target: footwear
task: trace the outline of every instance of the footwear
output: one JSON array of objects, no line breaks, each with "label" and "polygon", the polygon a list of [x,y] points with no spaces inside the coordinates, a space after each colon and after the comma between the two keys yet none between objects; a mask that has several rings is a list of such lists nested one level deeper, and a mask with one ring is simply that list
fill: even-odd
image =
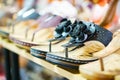
[{"label": "footwear", "polygon": [[[45,21],[42,21],[39,25],[39,27],[37,24],[37,27],[33,28],[32,27],[34,26],[30,27],[32,26],[28,27],[31,29],[26,28],[25,33],[25,34],[22,35],[24,36],[11,35],[10,38],[12,41],[18,44],[23,46],[28,47],[28,50],[31,46],[35,45],[33,46],[40,45],[45,45],[49,44],[45,42],[48,42],[49,39],[53,37],[52,33],[53,35],[53,30],[54,30],[56,25],[62,20],[62,17],[56,15],[52,15],[47,17],[43,20]],[[28,31],[27,34],[28,34],[26,37],[26,29]],[[40,18],[37,22],[41,21]],[[38,38],[42,38],[43,39],[38,39]],[[34,24],[36,25],[36,23]]]},{"label": "footwear", "polygon": [[[14,26],[14,27],[10,30],[11,34],[20,36],[25,37],[24,35],[25,33],[26,28],[32,23],[35,23],[35,20],[29,20],[25,21],[22,21],[18,23],[15,25]],[[34,29],[38,26],[36,25],[34,25],[33,28]],[[13,28],[14,28],[14,29],[13,30]]]},{"label": "footwear", "polygon": [[[63,46],[65,50],[65,53],[47,53],[46,60],[53,63],[58,64],[58,65],[77,70],[78,69],[80,64],[85,64],[89,62],[91,62],[97,60],[97,58],[93,57],[90,54],[98,51],[104,48],[104,46],[105,46],[111,41],[112,37],[112,33],[109,31],[99,26],[89,22],[79,21],[79,25],[76,25],[72,32],[70,34],[71,38],[69,42],[70,43],[68,43],[64,45]],[[90,41],[92,40],[98,41],[96,42],[92,42],[88,44],[86,43]],[[73,50],[69,51],[67,50],[70,48],[72,48],[73,46]],[[83,53],[86,53],[87,52],[87,54],[87,55]],[[88,50],[89,50],[88,53],[87,50]],[[89,58],[86,58],[87,57]]]},{"label": "footwear", "polygon": [[33,20],[29,20],[25,21],[22,21],[18,23],[16,25],[15,24],[13,28],[12,25],[8,26],[1,26],[0,29],[0,34],[5,37],[8,37],[9,35],[9,34],[13,33],[17,35],[22,35],[23,34],[26,27],[24,27],[28,25],[33,22],[35,21]]},{"label": "footwear", "polygon": [[[60,25],[59,23],[54,31],[54,38],[49,40],[49,42],[50,44],[46,46],[40,46],[42,45],[38,46],[35,46],[31,47],[31,53],[33,56],[37,56],[36,57],[45,59],[46,57],[46,53],[49,52],[64,52],[64,48],[59,45],[61,45],[67,43],[69,39],[69,37],[68,37],[71,30],[72,30],[73,24],[71,27],[71,21],[66,19],[63,19],[60,23]],[[52,44],[55,42],[56,42],[56,44]],[[59,51],[58,49],[59,47]]]},{"label": "footwear", "polygon": [[24,21],[32,19],[35,20],[39,18],[40,16],[39,12],[38,14],[37,11],[33,8],[31,9],[26,11],[20,16],[18,16],[16,20],[17,22]]},{"label": "footwear", "polygon": [[[40,15],[33,9],[30,10],[24,13],[22,17],[20,15],[18,18],[10,27],[10,25],[7,27],[6,28],[7,25],[3,27],[0,27],[0,34],[5,37],[8,37],[9,35],[9,33],[14,32],[12,30],[14,29],[11,29],[15,27],[15,26],[19,26],[20,24],[25,24],[26,26],[26,22],[27,23],[30,21],[34,21],[29,19],[34,19],[34,20],[38,18]],[[24,26],[24,25],[20,25],[22,26]],[[28,14],[30,15],[27,15]],[[24,21],[24,22],[23,23],[23,21]],[[31,23],[29,23],[29,24],[30,24]],[[20,27],[18,27],[18,28],[19,28]],[[21,29],[22,29],[22,28],[21,27]],[[13,27],[12,27],[12,26],[13,26]]]},{"label": "footwear", "polygon": [[35,9],[37,2],[35,0],[31,0],[28,4],[28,1],[26,0],[24,2],[23,8],[18,12],[17,11],[17,16],[16,21],[20,21],[23,20],[21,21],[28,19],[36,19],[40,16],[39,13],[37,13]]},{"label": "footwear", "polygon": [[12,23],[12,33],[14,29],[14,27],[15,25],[22,21],[35,20],[39,18],[40,16],[40,14],[36,11],[35,7],[36,8],[37,1],[35,0],[33,0],[28,3],[28,1],[26,0],[24,2],[23,8],[19,11],[18,10],[17,14],[14,15],[14,19]]},{"label": "footwear", "polygon": [[[59,46],[66,43],[67,43],[69,38],[67,38],[67,39],[59,41],[56,41],[56,44],[55,42],[53,43],[52,44],[51,50],[49,47],[51,46],[48,45],[49,43],[46,45],[32,46],[30,49],[30,51],[31,55],[32,55],[39,58],[45,59],[46,57],[46,55],[49,51],[54,52],[64,52],[64,48]],[[59,47],[59,51],[58,49]]]},{"label": "footwear", "polygon": [[67,55],[63,52],[59,53],[61,52],[57,53],[53,52],[55,53],[47,53],[46,58],[46,60],[50,62],[58,65],[64,67],[71,69],[79,70],[78,69],[79,65],[89,63],[87,62],[92,62],[98,60],[97,58],[90,55],[90,53],[93,53],[102,49],[105,47],[104,45],[97,41],[89,41],[91,42],[87,42],[83,43],[85,44],[83,47],[79,48],[75,48],[75,51],[74,49],[68,52],[68,55]]},{"label": "footwear", "polygon": [[84,65],[79,66],[80,73],[85,77],[90,80],[114,80],[114,78],[115,76],[120,74],[120,63],[119,65],[120,61],[120,45],[119,43],[120,39],[120,35],[118,30],[117,33],[116,31],[112,40],[107,47],[100,51],[96,53],[94,53],[94,56],[98,58],[99,58],[99,60],[94,62],[89,63]]},{"label": "footwear", "polygon": [[120,49],[118,52],[114,52],[114,54],[112,54],[106,57],[102,60],[104,65],[104,69],[102,72],[100,62],[99,60],[94,62],[89,63],[84,65],[81,65],[79,68],[79,70],[82,76],[90,80],[114,80],[114,77],[119,74],[120,74],[120,63],[119,65],[120,61],[120,53],[119,55],[120,51]]},{"label": "footwear", "polygon": [[105,49],[102,50],[98,52],[93,54],[93,56],[100,58],[101,57],[105,57],[111,54],[116,51],[120,48],[120,44],[118,43],[120,40],[119,41],[120,34],[120,30],[117,30],[113,35],[113,39],[112,40]]},{"label": "footwear", "polygon": [[[39,12],[38,14],[36,10],[35,9],[36,4],[35,6],[36,2],[33,0],[32,1],[28,3],[28,2],[25,1],[25,5],[26,4],[23,8],[24,9],[22,9],[17,13],[17,17],[13,22],[12,18],[13,14],[9,14],[8,12],[9,16],[6,16],[8,17],[4,19],[6,20],[2,19],[4,23],[7,22],[8,19],[10,22],[10,18],[12,23],[14,23],[10,26],[6,27],[4,27],[0,28],[0,34],[5,37],[8,37],[10,32],[11,32],[12,28],[11,26],[14,26],[18,24],[18,23],[22,21],[35,20],[38,18],[39,18],[40,14],[39,16]],[[5,16],[6,12],[3,11],[1,15],[3,15],[0,17],[7,17]],[[6,24],[5,26],[7,26]],[[31,5],[30,6],[30,4],[31,4]],[[27,5],[27,6],[26,7],[26,5]],[[11,15],[11,16],[10,17],[10,15]],[[25,23],[26,23],[26,22],[25,21]]]},{"label": "footwear", "polygon": [[[36,28],[38,28],[40,23],[41,23],[53,15],[49,13],[46,13],[46,14],[37,19],[37,20],[27,20],[27,21],[22,21],[14,25],[11,31],[11,33],[15,34],[15,35],[23,35],[23,37],[27,37],[28,31],[32,31],[31,33],[33,33],[36,30]],[[20,34],[23,33],[23,34]],[[22,31],[24,31],[22,32]]]},{"label": "footwear", "polygon": [[[28,25],[33,22],[35,20],[30,20],[30,18],[29,17],[31,17],[31,19],[34,18],[34,14],[31,14],[31,16],[27,17],[25,17],[21,19],[19,20],[21,21],[18,21],[15,23],[11,25],[7,26],[7,25],[2,27],[1,25],[0,30],[0,34],[4,36],[4,37],[8,37],[9,33],[13,32],[15,27],[16,28],[19,30],[19,28],[24,29],[26,25],[27,26]],[[17,33],[19,32],[21,31],[17,31]],[[24,21],[24,22],[23,23],[23,21]],[[22,27],[24,28],[21,28]],[[23,33],[24,33],[24,32],[23,31]],[[29,24],[28,24],[28,23],[29,23]]]}]

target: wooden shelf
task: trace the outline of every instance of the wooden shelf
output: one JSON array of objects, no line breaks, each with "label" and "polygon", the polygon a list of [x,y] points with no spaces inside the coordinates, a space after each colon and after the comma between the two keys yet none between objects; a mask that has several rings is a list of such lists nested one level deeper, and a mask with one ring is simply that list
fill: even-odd
[{"label": "wooden shelf", "polygon": [[71,80],[87,80],[84,78],[79,74],[75,74],[64,69],[59,67],[56,65],[50,63],[46,61],[35,57],[31,55],[30,56],[30,52],[29,54],[25,49],[22,49],[18,47],[13,43],[8,42],[6,39],[2,39],[0,36],[0,44],[5,48],[9,50],[14,52],[20,56],[21,56],[36,63],[52,71],[57,73],[58,74]]},{"label": "wooden shelf", "polygon": [[120,75],[117,75],[115,78],[115,80],[120,80]]}]

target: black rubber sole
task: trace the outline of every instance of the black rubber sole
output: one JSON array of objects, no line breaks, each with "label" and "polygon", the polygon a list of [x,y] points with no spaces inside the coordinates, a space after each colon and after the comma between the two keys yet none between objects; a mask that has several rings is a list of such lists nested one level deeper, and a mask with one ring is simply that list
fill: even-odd
[{"label": "black rubber sole", "polygon": [[89,62],[92,62],[98,60],[97,58],[92,60],[76,60],[68,58],[57,56],[49,54],[46,55],[46,60],[51,63],[56,64],[60,66],[61,66],[72,69],[78,70],[80,65],[85,64]]},{"label": "black rubber sole", "polygon": [[46,59],[46,56],[47,52],[38,50],[36,49],[31,48],[30,51],[31,55],[32,55],[38,58],[45,59]]}]

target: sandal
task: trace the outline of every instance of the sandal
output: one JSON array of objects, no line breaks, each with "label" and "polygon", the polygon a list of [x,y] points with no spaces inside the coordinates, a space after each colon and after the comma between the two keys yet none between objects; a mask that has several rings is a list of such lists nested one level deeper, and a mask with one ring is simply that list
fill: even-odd
[{"label": "sandal", "polygon": [[[29,2],[27,0],[24,1],[24,5],[23,5],[23,8],[20,11],[17,12],[17,19],[16,19],[17,21],[21,21],[22,20],[22,21],[28,19],[29,16],[29,20],[31,18],[33,19],[33,17],[32,17],[34,13],[34,19],[37,19],[38,17],[37,16],[39,16],[39,13],[38,13],[35,10],[36,9],[37,1],[36,0],[32,0]],[[28,16],[28,17],[25,16]],[[26,13],[27,12],[27,13]],[[31,15],[32,14],[32,15]],[[36,17],[35,17],[36,16]]]},{"label": "sandal", "polygon": [[[47,20],[45,17],[45,20],[40,23],[40,26],[33,29],[33,28],[30,27],[32,26],[29,27],[30,29],[26,28],[27,34],[28,34],[27,37],[25,33],[24,36],[24,38],[19,36],[13,35],[10,36],[10,38],[11,40],[19,45],[24,46],[24,49],[26,46],[28,50],[31,46],[43,45],[47,45],[49,43],[46,43],[48,39],[52,38],[53,37],[52,33],[53,35],[53,31],[55,27],[60,21],[61,19],[62,21],[62,17],[54,15],[47,17]],[[38,22],[42,20],[40,18]],[[42,39],[37,39],[40,37]]]},{"label": "sandal", "polygon": [[41,15],[37,12],[36,11],[36,10],[32,8],[32,9],[25,11],[22,15],[17,17],[16,21],[19,22],[20,21],[24,21],[32,19],[35,20],[39,18],[40,16]]},{"label": "sandal", "polygon": [[[91,56],[93,55],[84,55],[85,51],[89,50],[88,53],[92,53],[100,50],[104,48],[104,46],[105,46],[111,41],[112,37],[112,33],[109,31],[90,22],[79,21],[79,25],[76,25],[72,32],[70,34],[71,38],[69,42],[70,43],[68,43],[64,45],[61,46],[65,47],[65,53],[47,53],[46,60],[48,61],[59,65],[62,66],[69,68],[76,69],[76,70],[78,69],[80,64],[85,64],[89,62],[91,62],[97,60],[97,58],[93,57]],[[92,40],[98,41],[97,42],[90,44],[86,45],[87,41],[91,41]],[[72,50],[68,52],[69,47],[70,48],[73,47],[73,50]],[[92,49],[93,48],[95,49]]]},{"label": "sandal", "polygon": [[[99,61],[92,62],[84,65],[79,66],[79,70],[81,74],[85,77],[90,80],[114,80],[115,76],[120,74],[120,42],[119,44],[120,38],[120,33],[119,35],[117,31],[117,35],[115,34],[117,36],[113,37],[113,38],[112,40],[107,47],[100,51],[96,53],[94,53],[95,57],[99,58]],[[100,55],[101,53],[101,57]]]},{"label": "sandal", "polygon": [[[11,28],[14,28],[15,26],[20,26],[21,23],[21,26],[24,26],[24,23],[26,25],[26,23],[29,23],[30,25],[29,20],[31,21],[31,20],[33,20],[33,19],[35,20],[36,19],[40,16],[34,9],[32,9],[24,13],[22,16],[20,16],[16,19],[16,21],[13,21],[13,24],[10,26],[9,24],[8,27],[5,27],[5,26],[4,27],[0,27],[0,33],[3,37],[8,37],[9,36],[9,33],[13,32],[14,29]],[[13,27],[10,27],[13,26]],[[25,21],[23,22],[23,21]],[[28,14],[28,15],[27,15]],[[21,22],[22,22],[22,23]],[[19,28],[19,27],[18,28]],[[22,28],[21,28],[22,29]],[[18,29],[19,30],[19,29]]]},{"label": "sandal", "polygon": [[[54,38],[49,40],[49,45],[45,46],[35,46],[31,47],[31,54],[36,57],[44,59],[46,58],[46,53],[49,52],[64,52],[64,48],[59,45],[61,45],[67,43],[69,39],[69,37],[68,37],[70,32],[76,23],[75,21],[74,25],[71,25],[71,21],[66,19],[64,19],[59,23],[61,24],[58,24],[54,32]],[[55,42],[58,42],[56,44],[52,44]],[[58,49],[59,47],[59,51]]]},{"label": "sandal", "polygon": [[[5,37],[8,37],[10,33],[20,34],[25,32],[23,32],[24,30],[26,25],[30,24],[30,23],[35,21],[33,20],[28,20],[26,21],[22,21],[18,23],[15,25],[13,26],[15,27],[10,26],[6,26],[0,27],[0,34]],[[22,28],[21,29],[21,27],[22,27]],[[14,29],[13,30],[13,28],[14,28]],[[17,31],[16,32],[16,30],[17,30]],[[21,31],[20,32],[20,30],[21,30]],[[15,32],[14,33],[14,31],[15,31]]]},{"label": "sandal", "polygon": [[[52,15],[50,13],[46,13],[46,14],[40,17],[39,19],[35,20],[29,20],[20,22],[14,26],[13,27],[11,31],[13,34],[17,35],[22,35],[24,39],[25,37],[26,39],[28,32],[29,32],[33,33],[39,25],[40,22],[41,24],[43,20],[44,21]],[[21,33],[22,33],[23,34],[21,34]]]}]

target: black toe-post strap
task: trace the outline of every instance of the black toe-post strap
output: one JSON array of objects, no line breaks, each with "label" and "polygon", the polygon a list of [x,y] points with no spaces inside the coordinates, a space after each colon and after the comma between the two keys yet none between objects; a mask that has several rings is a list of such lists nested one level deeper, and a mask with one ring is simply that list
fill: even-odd
[{"label": "black toe-post strap", "polygon": [[65,57],[68,58],[69,57],[69,50],[67,50],[71,47],[75,47],[71,50],[70,51],[72,51],[80,47],[84,46],[84,44],[82,43],[76,43],[78,44],[74,43],[68,43],[64,45],[61,46],[65,48]]},{"label": "black toe-post strap", "polygon": [[59,38],[57,38],[51,39],[49,41],[49,52],[52,52],[52,42],[57,41],[56,43],[58,43],[66,39],[63,37]]},{"label": "black toe-post strap", "polygon": [[71,21],[66,19],[66,18],[62,20],[61,19],[61,23],[57,25],[57,26],[54,32],[54,38],[49,40],[49,52],[52,52],[52,42],[57,41],[57,43],[61,42],[61,41],[65,40],[66,36],[67,38],[71,30],[70,25],[71,25]]}]

